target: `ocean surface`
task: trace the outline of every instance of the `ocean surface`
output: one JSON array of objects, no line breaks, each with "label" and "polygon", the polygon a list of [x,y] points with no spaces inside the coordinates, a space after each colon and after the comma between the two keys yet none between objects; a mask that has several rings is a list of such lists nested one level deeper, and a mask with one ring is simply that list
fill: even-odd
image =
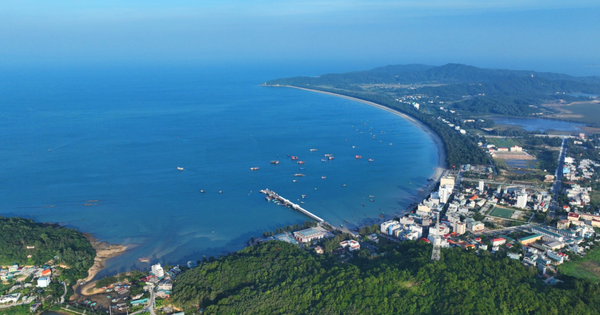
[{"label": "ocean surface", "polygon": [[529,118],[519,118],[497,117],[491,117],[495,124],[502,125],[511,125],[518,126],[522,128],[527,131],[537,131],[544,132],[553,130],[554,131],[560,131],[569,133],[576,132],[583,132],[583,128],[585,124],[563,121],[551,120],[547,119]]},{"label": "ocean surface", "polygon": [[[251,236],[260,237],[263,232],[309,220],[301,213],[267,202],[258,190],[268,188],[293,201],[306,194],[304,207],[334,225],[354,226],[378,220],[381,213],[388,215],[400,212],[416,200],[417,191],[425,185],[438,161],[437,150],[429,135],[404,119],[383,110],[338,97],[287,88],[261,87],[260,83],[273,78],[303,74],[301,69],[224,68],[144,67],[120,67],[56,68],[2,71],[0,75],[0,159],[0,215],[29,217],[41,222],[57,222],[92,234],[99,239],[113,243],[134,245],[125,254],[110,260],[101,275],[151,266],[137,259],[144,256],[155,262],[182,263],[241,249]],[[294,155],[307,163],[299,165],[287,156]],[[334,154],[335,160],[323,162],[324,154]],[[292,177],[296,173],[304,173],[306,177]],[[270,160],[280,160],[278,165],[269,164]]]}]

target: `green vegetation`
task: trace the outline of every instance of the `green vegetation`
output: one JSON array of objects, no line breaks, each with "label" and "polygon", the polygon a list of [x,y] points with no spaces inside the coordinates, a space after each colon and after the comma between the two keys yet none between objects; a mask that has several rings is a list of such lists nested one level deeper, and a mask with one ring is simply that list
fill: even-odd
[{"label": "green vegetation", "polygon": [[564,108],[572,113],[572,115],[578,115],[581,117],[574,117],[570,115],[568,119],[576,122],[593,124],[597,126],[600,125],[600,104],[596,103],[580,103],[576,104],[570,105]]},{"label": "green vegetation", "polygon": [[491,211],[490,215],[505,218],[509,220],[514,212],[514,211],[509,209],[494,207],[495,208]]},{"label": "green vegetation", "polygon": [[314,255],[292,245],[281,242],[267,242],[182,273],[175,284],[173,300],[175,305],[182,306],[187,313],[193,313],[204,307],[204,314],[487,314],[597,314],[600,310],[600,286],[587,280],[566,279],[564,283],[554,287],[543,285],[537,277],[537,269],[523,265],[500,254],[495,255],[485,251],[478,255],[458,249],[442,250],[442,262],[430,262],[431,246],[420,242],[406,242],[386,245],[382,250],[386,254],[375,259],[357,257],[341,265],[332,255]]},{"label": "green vegetation", "polygon": [[582,258],[574,254],[569,255],[571,261],[567,261],[558,267],[559,271],[563,274],[579,278],[584,278],[592,280],[596,282],[600,281],[600,247],[595,249],[591,250]]},{"label": "green vegetation", "polygon": [[[87,277],[87,272],[92,265],[95,257],[95,252],[90,243],[80,232],[56,225],[36,223],[29,219],[0,217],[0,260],[0,264],[6,265],[16,263],[23,265],[29,264],[42,265],[51,260],[68,265],[69,268],[62,269],[62,278],[74,280]],[[27,246],[35,246],[27,250]],[[31,254],[30,260],[26,257]]]}]

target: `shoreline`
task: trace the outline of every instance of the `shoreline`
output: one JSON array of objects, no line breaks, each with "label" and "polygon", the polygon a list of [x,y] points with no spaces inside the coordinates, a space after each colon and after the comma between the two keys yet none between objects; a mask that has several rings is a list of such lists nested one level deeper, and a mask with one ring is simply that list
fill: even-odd
[{"label": "shoreline", "polygon": [[[427,126],[418,120],[406,114],[392,108],[372,102],[341,94],[313,89],[286,85],[267,85],[263,84],[263,86],[270,87],[277,87],[292,88],[311,92],[315,92],[343,98],[381,109],[400,117],[408,121],[427,134],[432,140],[437,149],[438,163],[433,173],[429,178],[433,180],[421,187],[417,189],[415,199],[420,202],[430,195],[430,194],[439,182],[444,173],[448,170],[446,163],[446,153],[443,141],[440,136]],[[381,222],[392,218],[397,215],[403,216],[410,211],[407,205],[407,208],[399,210],[393,214],[386,215],[382,218],[378,217],[374,218],[366,218],[365,222],[357,224],[355,227],[360,228]],[[350,231],[346,226],[340,229]],[[341,228],[333,227],[337,229]]]},{"label": "shoreline", "polygon": [[72,286],[74,292],[70,299],[71,300],[76,299],[79,295],[86,296],[85,291],[94,287],[96,281],[90,281],[95,278],[97,274],[105,268],[105,262],[111,258],[117,257],[125,252],[130,247],[129,245],[115,244],[111,244],[97,239],[89,233],[82,233],[87,240],[89,241],[96,253],[93,264],[88,271],[88,276],[84,279],[79,279],[85,282],[81,286],[79,281]]},{"label": "shoreline", "polygon": [[447,170],[446,161],[446,154],[444,144],[441,138],[435,132],[418,120],[404,113],[380,104],[336,93],[301,87],[286,85],[263,85],[267,87],[280,87],[291,88],[313,92],[315,92],[329,95],[343,98],[358,102],[384,110],[403,118],[422,130],[431,137],[437,149],[438,155],[438,164],[433,174],[430,178],[433,179],[433,183],[428,184],[424,186],[428,189],[433,189],[429,186],[435,186],[442,176],[443,172]]}]

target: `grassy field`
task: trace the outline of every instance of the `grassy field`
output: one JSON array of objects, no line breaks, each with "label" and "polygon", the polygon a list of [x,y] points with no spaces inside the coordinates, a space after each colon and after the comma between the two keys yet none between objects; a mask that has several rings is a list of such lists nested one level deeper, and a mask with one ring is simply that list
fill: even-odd
[{"label": "grassy field", "polygon": [[558,267],[559,271],[564,274],[580,278],[587,278],[596,281],[600,281],[600,249],[594,249],[587,254],[582,260],[573,262],[574,261],[568,261],[559,266]]},{"label": "grassy field", "polygon": [[583,116],[580,118],[569,118],[570,120],[574,120],[583,122],[587,122],[591,123],[600,124],[600,104],[588,103],[583,103],[579,104],[574,104],[565,108],[574,114]]},{"label": "grassy field", "polygon": [[509,148],[513,146],[521,146],[522,142],[518,139],[510,138],[486,138],[486,141],[493,144],[497,147],[505,147]]},{"label": "grassy field", "polygon": [[507,209],[502,208],[494,207],[490,213],[490,215],[503,218],[510,219],[514,211]]}]

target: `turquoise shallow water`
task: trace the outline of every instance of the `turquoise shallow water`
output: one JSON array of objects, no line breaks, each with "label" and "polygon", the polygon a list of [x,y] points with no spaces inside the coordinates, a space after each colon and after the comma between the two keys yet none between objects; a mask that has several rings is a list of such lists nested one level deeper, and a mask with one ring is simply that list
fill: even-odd
[{"label": "turquoise shallow water", "polygon": [[[0,136],[3,140],[0,150],[3,165],[0,169],[0,215],[29,217],[42,222],[57,222],[91,233],[103,241],[137,245],[125,254],[109,261],[104,274],[150,265],[137,261],[142,256],[171,264],[240,249],[251,236],[259,236],[265,231],[307,220],[302,214],[267,202],[258,191],[267,187],[292,200],[306,194],[304,207],[336,226],[349,220],[352,224],[364,223],[382,213],[390,214],[400,211],[415,200],[416,190],[426,184],[438,161],[435,145],[428,135],[404,119],[382,110],[342,98],[293,89],[261,87],[262,81],[295,73],[237,69],[132,68],[128,69],[88,69],[14,73],[4,72],[0,78]],[[299,166],[287,154],[298,156],[307,163]],[[334,161],[321,162],[325,153],[334,154]],[[280,165],[270,165],[270,160],[280,160]],[[306,177],[293,177],[293,173],[304,173]],[[375,202],[369,202],[368,195],[374,195]]]}]

